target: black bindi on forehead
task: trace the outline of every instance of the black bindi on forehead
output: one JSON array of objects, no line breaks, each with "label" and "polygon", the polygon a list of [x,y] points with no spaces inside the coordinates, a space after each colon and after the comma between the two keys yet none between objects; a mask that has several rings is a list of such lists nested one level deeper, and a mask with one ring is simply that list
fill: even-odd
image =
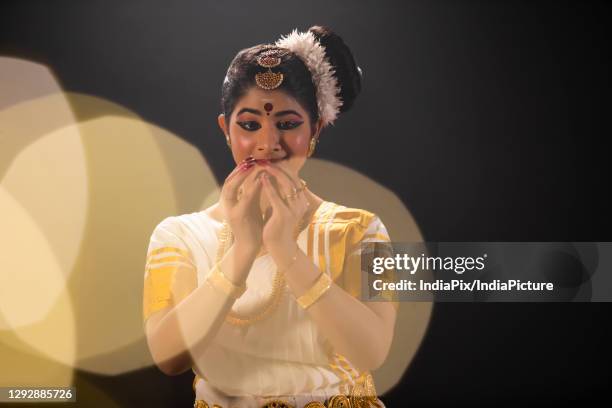
[{"label": "black bindi on forehead", "polygon": [[267,115],[269,116],[271,111],[273,110],[273,106],[272,103],[268,103],[270,102],[266,103],[265,102],[264,109],[265,110]]}]

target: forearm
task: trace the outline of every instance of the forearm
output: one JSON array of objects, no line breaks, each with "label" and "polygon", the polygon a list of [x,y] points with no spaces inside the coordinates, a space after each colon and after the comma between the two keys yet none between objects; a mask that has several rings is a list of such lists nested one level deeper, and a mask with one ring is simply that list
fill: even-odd
[{"label": "forearm", "polygon": [[326,336],[336,351],[343,355],[361,371],[375,370],[383,363],[388,353],[392,338],[392,334],[379,316],[357,299],[334,283],[330,288],[317,302],[307,309],[312,319]]},{"label": "forearm", "polygon": [[[383,363],[388,353],[393,335],[393,326],[386,322],[371,309],[333,282],[331,286],[316,302],[306,309],[312,319],[329,341],[337,352],[343,355],[361,371],[376,369]],[[287,260],[287,252],[291,257],[295,252],[284,250],[280,255],[277,251],[277,258],[280,265],[291,263],[286,273],[287,282],[296,298],[301,296],[310,289],[322,272],[314,264],[301,250],[297,254],[295,261]]]},{"label": "forearm", "polygon": [[[217,333],[225,317],[229,311],[235,299],[212,285],[205,283],[198,287],[167,313],[159,322],[154,330],[149,343],[155,361],[161,366],[166,367],[165,372],[178,373],[185,371],[191,366],[190,355],[202,352],[209,346],[211,341]],[[229,280],[238,285],[244,283],[255,257],[252,251],[234,245],[225,255],[220,263],[219,267]]]}]

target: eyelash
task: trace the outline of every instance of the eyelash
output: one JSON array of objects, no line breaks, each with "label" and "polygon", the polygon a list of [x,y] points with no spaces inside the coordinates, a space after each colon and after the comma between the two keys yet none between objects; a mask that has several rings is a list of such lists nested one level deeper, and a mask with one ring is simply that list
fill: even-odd
[{"label": "eyelash", "polygon": [[[281,130],[291,130],[296,128],[300,126],[303,122],[299,121],[280,121],[282,122],[278,122],[277,127]],[[237,124],[244,129],[248,131],[255,131],[261,128],[261,127],[258,122],[254,121],[241,121],[237,122]],[[249,125],[253,125],[251,124],[255,124],[259,127],[255,128],[249,128]],[[289,126],[285,128],[281,126],[283,125],[282,124],[289,124]]]}]

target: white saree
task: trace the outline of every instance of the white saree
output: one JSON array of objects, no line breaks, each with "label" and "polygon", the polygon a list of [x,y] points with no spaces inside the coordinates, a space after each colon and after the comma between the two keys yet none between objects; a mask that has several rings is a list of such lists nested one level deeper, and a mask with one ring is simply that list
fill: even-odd
[{"label": "white saree", "polygon": [[[337,353],[305,311],[300,308],[289,288],[275,281],[276,267],[271,257],[266,254],[256,259],[247,279],[247,291],[232,305],[232,312],[241,315],[257,315],[267,303],[276,282],[279,295],[270,312],[262,318],[245,325],[226,318],[206,352],[193,356],[194,386],[197,401],[204,401],[211,407],[215,404],[221,407],[260,407],[275,399],[297,407],[302,407],[313,400],[323,402],[334,395],[368,391],[374,398],[364,399],[369,404],[383,406],[382,402],[376,397],[370,372],[360,372],[345,358]],[[167,218],[155,228],[149,244],[144,283],[144,320],[157,311],[176,304],[205,281],[216,260],[222,224],[203,211]],[[308,227],[299,234],[297,241],[299,246],[323,272],[329,274],[338,285],[356,297],[360,295],[360,242],[389,242],[387,231],[378,217],[367,211],[349,208],[330,202],[323,202],[314,214]]]}]

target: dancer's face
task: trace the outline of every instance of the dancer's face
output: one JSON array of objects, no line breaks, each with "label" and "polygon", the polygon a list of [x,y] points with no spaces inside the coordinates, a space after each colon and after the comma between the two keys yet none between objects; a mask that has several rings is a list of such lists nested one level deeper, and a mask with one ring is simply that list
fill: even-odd
[{"label": "dancer's face", "polygon": [[245,158],[252,156],[256,159],[266,159],[286,165],[297,175],[306,161],[309,144],[312,137],[318,137],[321,129],[321,124],[320,120],[313,126],[305,109],[292,97],[283,91],[279,90],[264,90],[254,86],[243,97],[239,99],[228,121],[223,114],[219,115],[218,122],[225,135],[230,138],[232,154],[236,163],[240,163]]}]

